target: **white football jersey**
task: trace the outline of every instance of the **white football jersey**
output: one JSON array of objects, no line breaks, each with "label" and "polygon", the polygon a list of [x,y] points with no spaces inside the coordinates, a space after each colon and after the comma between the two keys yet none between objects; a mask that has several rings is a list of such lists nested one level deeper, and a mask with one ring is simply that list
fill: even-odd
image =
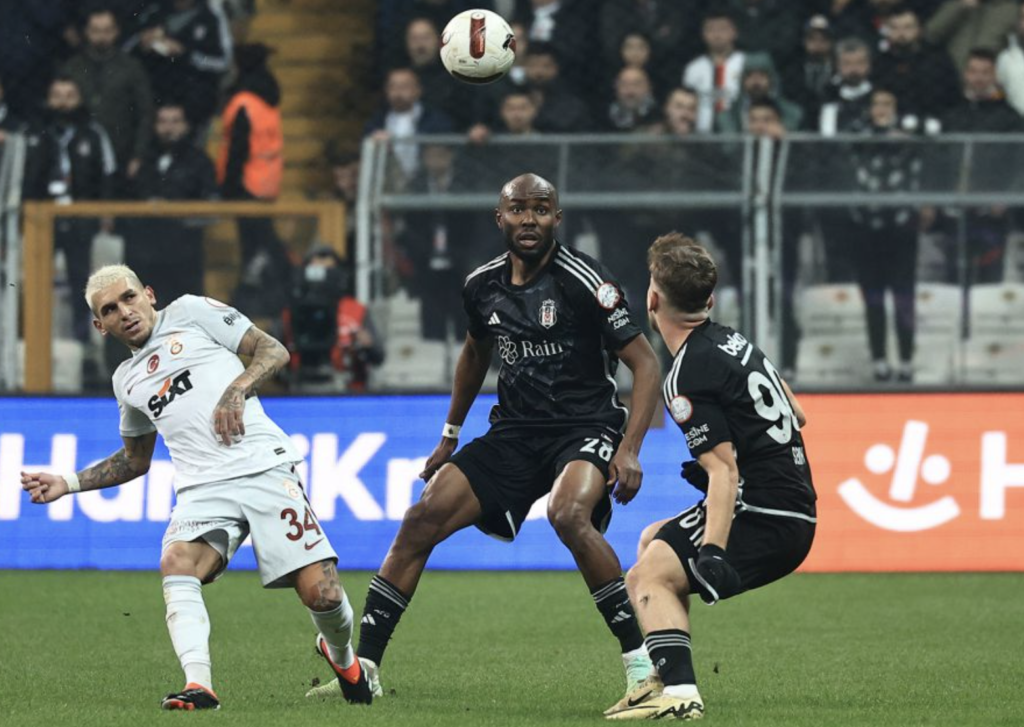
[{"label": "white football jersey", "polygon": [[302,461],[286,434],[267,416],[257,396],[245,401],[244,419],[245,435],[226,447],[213,430],[213,412],[226,387],[245,370],[235,351],[252,322],[237,310],[212,299],[186,294],[160,311],[150,339],[114,372],[113,387],[120,411],[120,433],[133,438],[156,430],[163,437],[176,470],[175,490],[265,471],[280,464]]}]

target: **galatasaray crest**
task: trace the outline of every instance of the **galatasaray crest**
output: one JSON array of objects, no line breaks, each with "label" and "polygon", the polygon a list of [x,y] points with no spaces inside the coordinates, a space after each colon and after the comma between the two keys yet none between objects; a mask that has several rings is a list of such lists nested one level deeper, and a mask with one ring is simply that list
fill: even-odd
[{"label": "galatasaray crest", "polygon": [[553,327],[557,321],[557,316],[554,299],[547,299],[541,304],[539,317],[541,325],[549,329]]}]

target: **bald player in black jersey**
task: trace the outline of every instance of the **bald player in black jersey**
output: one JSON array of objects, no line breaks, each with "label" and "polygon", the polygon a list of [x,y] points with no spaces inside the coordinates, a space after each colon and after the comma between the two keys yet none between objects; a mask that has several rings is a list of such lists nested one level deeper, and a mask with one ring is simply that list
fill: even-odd
[{"label": "bald player in black jersey", "polygon": [[683,477],[706,494],[701,502],[673,518],[653,524],[643,532],[639,561],[627,576],[627,586],[647,635],[646,644],[659,673],[605,712],[608,719],[700,719],[705,707],[697,689],[691,655],[689,629],[689,595],[696,592],[708,605],[774,581],[794,571],[810,552],[816,525],[815,493],[800,428],[805,424],[803,410],[768,358],[739,332],[709,320],[717,277],[716,265],[706,250],[678,232],[658,238],[648,252],[651,279],[647,303],[652,326],[662,337],[675,359],[662,388],[666,407],[684,435],[694,462],[683,465]]},{"label": "bald player in black jersey", "polygon": [[[555,186],[529,173],[504,185],[495,214],[508,251],[474,271],[466,279],[463,295],[469,322],[467,337],[456,370],[450,409],[440,442],[429,458],[422,476],[428,483],[420,501],[408,510],[381,569],[371,583],[362,617],[358,655],[371,663],[371,682],[379,689],[376,673],[391,635],[414,592],[432,549],[455,532],[473,525],[485,532],[511,542],[535,501],[550,493],[547,511],[549,521],[572,554],[610,630],[620,640],[629,692],[653,673],[616,554],[602,536],[611,514],[610,494],[623,505],[634,498],[643,478],[638,454],[657,403],[659,367],[650,344],[632,318],[625,297],[614,277],[594,260],[557,242],[554,235],[562,217]],[[490,414],[491,429],[456,452],[459,430],[483,383],[495,344],[502,360],[497,403]],[[614,372],[619,359],[633,372],[632,417],[617,399]]]}]

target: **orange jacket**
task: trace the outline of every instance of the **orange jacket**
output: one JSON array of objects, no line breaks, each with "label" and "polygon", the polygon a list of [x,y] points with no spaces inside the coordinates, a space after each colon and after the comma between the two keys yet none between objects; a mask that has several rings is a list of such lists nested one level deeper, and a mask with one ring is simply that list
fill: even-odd
[{"label": "orange jacket", "polygon": [[243,185],[248,192],[259,199],[276,199],[280,194],[283,172],[283,135],[280,109],[271,106],[254,93],[244,91],[234,95],[222,113],[223,142],[219,151],[217,167],[219,184],[224,184],[233,129],[239,109],[245,108],[251,127],[249,142],[249,155],[243,170]]}]

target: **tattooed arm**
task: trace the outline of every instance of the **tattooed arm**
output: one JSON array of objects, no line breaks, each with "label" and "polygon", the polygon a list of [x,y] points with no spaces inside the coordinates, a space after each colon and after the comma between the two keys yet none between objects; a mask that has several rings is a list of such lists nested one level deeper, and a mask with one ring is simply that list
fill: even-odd
[{"label": "tattooed arm", "polygon": [[261,384],[271,377],[288,363],[290,357],[286,348],[278,341],[255,326],[251,326],[240,342],[237,350],[237,354],[252,357],[248,367],[226,388],[213,413],[214,430],[224,445],[229,446],[233,437],[245,435],[243,419],[245,399],[255,394]]},{"label": "tattooed arm", "polygon": [[[81,491],[101,489],[119,485],[130,481],[148,472],[152,458],[156,440],[156,431],[136,437],[123,437],[124,447],[100,462],[78,473]],[[21,472],[21,481],[23,489],[30,492],[31,502],[39,504],[53,502],[69,492],[68,486],[63,476],[40,472],[32,473]]]}]

